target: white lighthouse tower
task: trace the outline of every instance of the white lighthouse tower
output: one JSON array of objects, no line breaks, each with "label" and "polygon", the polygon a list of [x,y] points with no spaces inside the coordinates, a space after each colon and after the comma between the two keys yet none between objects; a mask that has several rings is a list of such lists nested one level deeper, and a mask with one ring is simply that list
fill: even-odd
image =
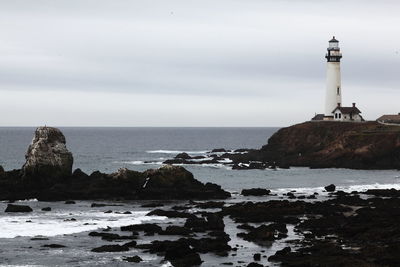
[{"label": "white lighthouse tower", "polygon": [[333,37],[329,42],[329,46],[327,49],[326,57],[327,61],[326,91],[325,108],[324,120],[330,120],[334,119],[333,111],[336,107],[341,106],[342,100],[341,80],[340,65],[340,61],[342,57],[339,46],[339,41]]}]

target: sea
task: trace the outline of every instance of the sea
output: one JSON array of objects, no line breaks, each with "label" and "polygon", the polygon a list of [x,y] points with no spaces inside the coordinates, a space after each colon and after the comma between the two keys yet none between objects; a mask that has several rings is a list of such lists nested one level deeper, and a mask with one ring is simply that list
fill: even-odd
[{"label": "sea", "polygon": [[[113,213],[103,213],[111,207],[91,208],[91,201],[77,201],[75,205],[67,205],[62,202],[40,202],[34,199],[18,201],[32,207],[34,212],[27,214],[5,214],[6,202],[0,202],[0,266],[131,266],[122,259],[126,253],[94,253],[89,250],[105,242],[88,236],[88,232],[109,227],[117,230],[119,226],[137,223],[152,222],[166,225],[172,222],[169,218],[145,215],[152,209],[142,207],[140,202],[124,202],[112,207]],[[168,128],[146,127],[135,128],[101,127],[60,127],[66,138],[68,148],[74,155],[74,168],[79,168],[88,174],[97,170],[108,173],[115,172],[121,167],[139,171],[160,167],[164,161],[183,151],[191,155],[203,155],[215,148],[223,148],[232,150],[242,148],[261,148],[279,128],[273,127],[231,128],[189,128]],[[297,168],[270,170],[234,170],[223,164],[211,164],[207,165],[184,165],[200,182],[210,182],[219,184],[224,189],[232,193],[231,203],[246,201],[266,201],[274,198],[279,199],[289,191],[304,195],[318,193],[318,199],[329,197],[323,187],[332,183],[336,185],[337,189],[350,192],[376,188],[393,188],[400,189],[400,172],[396,170],[366,170]],[[24,164],[26,151],[33,137],[35,128],[31,127],[0,127],[0,165],[6,170],[18,169]],[[231,236],[233,245],[241,244],[242,248],[232,256],[225,258],[203,255],[203,266],[218,266],[224,262],[250,258],[258,251],[268,255],[283,247],[284,242],[276,242],[267,249],[236,237],[237,228],[226,218],[227,231]],[[273,197],[244,197],[239,194],[242,189],[257,187],[271,189]],[[162,263],[159,257],[138,251],[129,251],[133,254],[140,255],[144,260],[139,266],[171,266],[166,263]],[[42,246],[51,243],[64,244],[65,248],[48,249]],[[298,238],[293,230],[289,227],[289,239]],[[167,202],[166,208],[183,202]],[[52,207],[52,212],[40,211],[44,207]],[[123,214],[129,210],[132,214]],[[152,237],[146,237],[150,242]]]}]

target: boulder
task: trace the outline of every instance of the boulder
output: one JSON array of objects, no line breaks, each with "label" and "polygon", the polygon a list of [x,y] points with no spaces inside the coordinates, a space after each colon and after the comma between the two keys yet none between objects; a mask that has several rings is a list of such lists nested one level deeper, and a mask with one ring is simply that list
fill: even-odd
[{"label": "boulder", "polygon": [[51,207],[45,207],[40,210],[44,211],[51,211]]},{"label": "boulder", "polygon": [[59,129],[45,126],[36,129],[35,134],[26,154],[26,161],[22,168],[23,172],[23,177],[32,179],[34,182],[48,185],[64,179],[70,177],[72,173],[73,158],[72,153],[67,150],[65,137]]},{"label": "boulder", "polygon": [[20,205],[8,204],[6,209],[5,212],[31,212],[33,211],[32,208],[26,205]]},{"label": "boulder", "polygon": [[99,247],[98,247],[91,250],[93,252],[98,252],[96,253],[105,252],[116,252],[129,251],[129,247],[121,245],[104,245]]},{"label": "boulder", "polygon": [[244,196],[262,196],[270,194],[271,191],[267,189],[261,188],[254,188],[252,189],[243,189],[241,193]]},{"label": "boulder", "polygon": [[331,184],[329,185],[324,187],[324,189],[328,192],[334,192],[336,188],[337,187],[333,184]]},{"label": "boulder", "polygon": [[180,153],[175,156],[175,159],[192,159],[192,157],[188,154],[184,152],[182,153]]},{"label": "boulder", "polygon": [[126,257],[125,256],[124,261],[138,263],[142,261],[143,261],[141,257],[137,256],[133,256],[131,257]]}]

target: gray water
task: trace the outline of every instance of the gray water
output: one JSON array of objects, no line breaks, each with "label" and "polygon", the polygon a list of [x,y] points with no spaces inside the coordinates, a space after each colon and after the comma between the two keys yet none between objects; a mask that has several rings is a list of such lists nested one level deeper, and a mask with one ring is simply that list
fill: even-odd
[{"label": "gray water", "polygon": [[[164,160],[174,157],[177,153],[185,151],[200,155],[215,148],[237,149],[242,148],[260,148],[278,128],[271,127],[257,128],[104,128],[60,127],[67,139],[67,146],[74,156],[74,168],[79,168],[88,173],[98,170],[109,173],[124,167],[140,171],[152,168],[158,168]],[[275,171],[269,170],[231,170],[225,166],[219,165],[198,166],[188,165],[186,168],[192,172],[196,178],[204,182],[215,182],[230,191],[239,191],[244,188],[259,187],[264,187],[272,189],[297,188],[320,188],[328,184],[333,183],[344,188],[356,188],[361,185],[372,187],[388,186],[398,183],[400,173],[395,170],[389,170],[375,171],[371,170],[321,169],[296,168]],[[25,153],[34,133],[34,127],[0,127],[0,165],[8,170],[23,166]],[[155,164],[144,164],[145,161],[158,162]]]}]

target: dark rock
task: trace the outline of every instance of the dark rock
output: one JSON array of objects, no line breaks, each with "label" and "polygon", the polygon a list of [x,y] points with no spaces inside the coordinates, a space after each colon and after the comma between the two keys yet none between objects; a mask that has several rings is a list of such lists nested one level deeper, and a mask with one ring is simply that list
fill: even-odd
[{"label": "dark rock", "polygon": [[76,202],[71,200],[67,200],[67,202],[66,200],[64,204],[76,204]]},{"label": "dark rock", "polygon": [[138,256],[135,256],[131,257],[126,257],[125,256],[124,261],[138,263],[144,260],[141,260],[143,259]]},{"label": "dark rock", "polygon": [[35,135],[30,145],[26,154],[26,162],[23,167],[23,175],[26,181],[32,182],[39,187],[49,184],[53,184],[58,181],[61,181],[71,176],[72,174],[73,157],[66,147],[66,141],[64,136],[59,129],[47,126],[36,128]]},{"label": "dark rock", "polygon": [[117,234],[113,233],[94,232],[93,232],[91,232],[87,235],[95,237],[100,237],[104,240],[108,241],[121,240],[131,239],[135,239],[136,237],[132,235],[133,236],[121,236]]},{"label": "dark rock", "polygon": [[129,251],[129,247],[125,246],[117,245],[104,245],[99,247],[98,247],[91,250],[93,252],[101,253],[102,252],[116,252]]},{"label": "dark rock", "polygon": [[51,211],[52,210],[51,207],[45,207],[40,210],[44,211]]},{"label": "dark rock", "polygon": [[141,207],[152,208],[156,207],[160,207],[164,206],[164,204],[159,202],[153,202],[149,203],[141,205]]},{"label": "dark rock", "polygon": [[22,205],[8,204],[6,209],[5,212],[31,212],[33,211],[32,208],[26,205]]},{"label": "dark rock", "polygon": [[253,259],[256,261],[260,261],[261,259],[261,254],[259,253],[257,253],[253,255]]},{"label": "dark rock", "polygon": [[193,215],[185,212],[173,211],[167,210],[157,209],[148,213],[147,216],[164,216],[170,218],[189,218],[195,216]]},{"label": "dark rock", "polygon": [[62,248],[66,247],[66,246],[58,244],[45,244],[47,245],[43,245],[42,247],[53,248]]},{"label": "dark rock", "polygon": [[255,188],[251,189],[243,189],[241,193],[242,195],[247,196],[251,195],[252,196],[262,196],[270,194],[271,191],[267,189],[259,188]]},{"label": "dark rock", "polygon": [[251,263],[250,263],[246,266],[249,267],[263,267],[263,265],[258,263],[253,262]]},{"label": "dark rock", "polygon": [[88,178],[89,176],[80,169],[78,168],[79,169],[75,169],[72,174],[72,178],[74,179],[83,180]]},{"label": "dark rock", "polygon": [[268,261],[279,261],[285,256],[291,252],[291,248],[290,247],[286,247],[281,250],[276,251],[276,253],[268,258]]},{"label": "dark rock", "polygon": [[143,224],[138,224],[126,226],[122,226],[121,229],[121,231],[144,231],[142,232],[153,234],[162,232],[162,228],[159,226],[155,224],[152,224],[147,223]]},{"label": "dark rock", "polygon": [[199,232],[203,232],[209,230],[223,230],[225,226],[223,221],[223,217],[221,215],[213,213],[211,213],[206,216],[206,218],[201,218],[194,216],[191,217],[187,219],[184,226],[193,230],[194,231]]},{"label": "dark rock", "polygon": [[133,213],[129,211],[126,211],[122,213],[126,215],[128,214],[132,214]]},{"label": "dark rock", "polygon": [[193,232],[189,229],[185,227],[177,226],[167,226],[165,230],[161,232],[160,233],[160,234],[165,235],[179,235],[186,236],[192,233]]},{"label": "dark rock", "polygon": [[286,225],[282,224],[271,224],[269,225],[262,225],[258,227],[253,228],[247,233],[239,233],[238,236],[248,241],[252,241],[257,243],[261,243],[267,241],[272,241],[276,239],[278,239],[278,232],[283,233],[287,233],[287,230]]},{"label": "dark rock", "polygon": [[225,203],[223,202],[210,201],[208,202],[201,203],[197,203],[196,202],[195,207],[203,209],[212,209],[221,208],[223,207]]},{"label": "dark rock", "polygon": [[213,153],[226,152],[230,152],[223,148],[216,148],[218,149],[214,149],[210,152]]},{"label": "dark rock", "polygon": [[324,189],[328,192],[334,192],[336,188],[337,187],[333,184],[331,184],[329,185],[324,187]]},{"label": "dark rock", "polygon": [[178,266],[176,267],[183,266],[181,267],[188,266],[192,266],[201,265],[202,261],[198,253],[195,252],[186,241],[179,241],[173,242],[171,242],[169,246],[166,248],[165,255],[165,259],[171,262],[173,266]]},{"label": "dark rock", "polygon": [[182,153],[180,153],[175,156],[176,159],[191,159],[192,157],[188,154],[184,152]]}]

